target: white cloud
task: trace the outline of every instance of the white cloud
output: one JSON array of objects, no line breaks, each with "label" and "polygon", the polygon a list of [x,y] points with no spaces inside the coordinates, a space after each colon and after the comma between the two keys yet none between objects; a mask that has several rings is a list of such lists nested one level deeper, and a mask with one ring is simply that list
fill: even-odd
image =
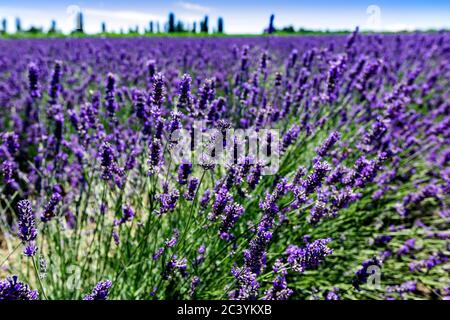
[{"label": "white cloud", "polygon": [[140,22],[148,22],[152,20],[161,20],[165,18],[161,16],[147,13],[143,12],[131,11],[123,11],[109,10],[86,8],[82,8],[81,11],[87,16],[91,16],[107,18],[117,20],[131,21]]},{"label": "white cloud", "polygon": [[211,8],[200,5],[193,3],[181,1],[177,3],[179,4],[178,5],[187,10],[200,12],[203,13],[207,13],[211,11]]},{"label": "white cloud", "polygon": [[46,31],[50,26],[50,22],[53,18],[57,23],[57,28],[66,33],[71,32],[75,27],[75,20],[77,12],[81,11],[85,17],[85,31],[88,33],[95,33],[100,31],[100,26],[102,22],[106,22],[107,29],[111,31],[118,31],[122,29],[126,30],[130,27],[139,26],[141,31],[148,27],[149,21],[159,21],[162,25],[167,18],[162,15],[145,12],[133,11],[109,10],[71,6],[65,8],[42,10],[32,8],[20,9],[22,8],[0,7],[1,17],[6,17],[8,21],[8,31],[12,32],[15,31],[15,18],[20,17],[22,21],[22,26],[25,30],[32,26],[43,27]]}]

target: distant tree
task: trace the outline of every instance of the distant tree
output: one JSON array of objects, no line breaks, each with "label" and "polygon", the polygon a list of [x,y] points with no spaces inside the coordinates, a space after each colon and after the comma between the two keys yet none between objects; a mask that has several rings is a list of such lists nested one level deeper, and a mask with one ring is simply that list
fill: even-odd
[{"label": "distant tree", "polygon": [[160,33],[160,22],[158,21],[156,25],[156,32],[159,33]]},{"label": "distant tree", "polygon": [[106,33],[107,31],[106,27],[106,23],[104,22],[102,22],[101,25],[101,31],[102,33]]},{"label": "distant tree", "polygon": [[271,34],[275,32],[274,21],[274,14],[271,14],[269,24],[269,26],[267,30],[268,33]]},{"label": "distant tree", "polygon": [[154,31],[153,21],[150,21],[149,26],[149,32],[151,33],[155,32]]},{"label": "distant tree", "polygon": [[169,13],[168,28],[167,32],[171,33],[175,32],[175,15],[173,13]]},{"label": "distant tree", "polygon": [[16,30],[17,32],[21,32],[22,31],[21,22],[20,18],[16,18],[15,23],[16,21]]},{"label": "distant tree", "polygon": [[184,29],[184,25],[182,21],[178,21],[176,24],[175,29],[176,32],[182,32],[186,31]]},{"label": "distant tree", "polygon": [[282,28],[282,31],[288,33],[295,33],[295,30],[293,26],[291,25],[292,26],[287,26]]},{"label": "distant tree", "polygon": [[208,22],[208,16],[205,16],[203,20],[203,21],[200,22],[200,32],[204,33],[208,33],[209,29]]},{"label": "distant tree", "polygon": [[76,20],[76,32],[83,33],[84,33],[84,18],[82,12],[78,12]]},{"label": "distant tree", "polygon": [[38,34],[43,32],[42,28],[37,27],[33,26],[32,26],[25,32],[32,34]]},{"label": "distant tree", "polygon": [[224,31],[224,22],[222,17],[220,17],[218,18],[217,31],[219,33],[223,33]]},{"label": "distant tree", "polygon": [[4,17],[2,20],[2,33],[6,33],[7,31],[7,21]]},{"label": "distant tree", "polygon": [[197,25],[197,24],[195,21],[193,22],[192,33],[196,33]]},{"label": "distant tree", "polygon": [[48,32],[51,33],[56,33],[57,31],[56,21],[54,20],[52,20],[51,23],[50,28]]}]

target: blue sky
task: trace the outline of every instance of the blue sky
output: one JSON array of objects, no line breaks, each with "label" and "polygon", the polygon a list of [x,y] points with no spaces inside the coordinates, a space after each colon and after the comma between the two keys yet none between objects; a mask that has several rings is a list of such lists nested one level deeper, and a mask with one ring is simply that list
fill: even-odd
[{"label": "blue sky", "polygon": [[102,21],[106,22],[108,29],[117,31],[138,25],[142,31],[148,24],[149,20],[160,21],[161,25],[166,21],[168,12],[174,12],[176,17],[190,23],[197,21],[207,14],[210,18],[210,27],[214,27],[218,16],[223,16],[225,23],[225,32],[230,33],[260,33],[267,25],[270,14],[275,13],[275,25],[279,27],[287,25],[324,30],[353,29],[358,25],[363,29],[395,31],[402,30],[450,28],[450,1],[438,0],[431,1],[421,0],[373,0],[369,1],[361,0],[334,1],[328,0],[271,0],[229,0],[225,1],[209,0],[171,0],[167,1],[141,0],[110,0],[106,1],[88,0],[81,1],[73,0],[50,1],[46,0],[0,0],[0,17],[7,17],[9,30],[13,32],[15,17],[20,17],[24,28],[34,25],[48,28],[52,19],[56,20],[59,28],[68,33],[74,28],[74,16],[79,9],[85,14],[85,28],[88,33],[98,32]]}]

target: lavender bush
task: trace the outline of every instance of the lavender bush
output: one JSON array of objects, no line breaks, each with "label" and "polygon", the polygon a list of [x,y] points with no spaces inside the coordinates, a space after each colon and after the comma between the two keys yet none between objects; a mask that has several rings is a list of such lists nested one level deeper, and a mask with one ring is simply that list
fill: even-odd
[{"label": "lavender bush", "polygon": [[[329,299],[448,299],[450,240],[450,143],[450,34],[358,35],[348,36],[193,39],[114,39],[0,40],[0,264],[0,299]],[[231,134],[235,129],[249,129],[270,157],[278,161],[277,171],[267,172],[268,164],[244,152],[234,152],[230,162],[219,163],[210,160],[219,153],[212,145],[236,150],[250,147]],[[215,129],[216,135],[211,136],[204,155],[177,136],[177,132],[200,133]],[[180,160],[172,155],[179,146],[187,146],[191,153]]]}]

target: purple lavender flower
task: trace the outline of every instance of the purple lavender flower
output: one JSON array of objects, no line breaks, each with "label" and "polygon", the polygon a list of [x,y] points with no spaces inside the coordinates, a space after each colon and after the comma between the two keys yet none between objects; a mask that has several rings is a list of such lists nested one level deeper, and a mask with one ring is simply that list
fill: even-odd
[{"label": "purple lavender flower", "polygon": [[158,73],[154,76],[153,89],[151,100],[154,105],[158,107],[161,107],[165,99],[164,94],[165,96],[165,90],[164,85],[165,79],[163,74],[162,73]]},{"label": "purple lavender flower", "polygon": [[417,289],[417,281],[413,280],[409,280],[411,281],[407,281],[399,285],[393,286],[389,286],[386,288],[386,292],[391,293],[404,293],[408,292],[412,293],[416,291]]},{"label": "purple lavender flower", "polygon": [[48,94],[50,98],[50,103],[53,104],[57,103],[58,98],[61,91],[62,86],[61,86],[60,82],[62,74],[62,62],[60,61],[56,61],[55,64],[50,84],[48,91]]},{"label": "purple lavender flower", "polygon": [[355,277],[352,282],[352,283],[355,288],[355,289],[360,290],[361,285],[366,283],[370,275],[374,274],[377,270],[373,268],[381,268],[382,266],[382,262],[378,257],[374,257],[368,260],[367,260],[362,263],[362,267],[355,273]]},{"label": "purple lavender flower", "polygon": [[38,249],[34,242],[28,242],[25,246],[23,250],[24,255],[28,257],[32,257],[36,255],[38,250]]},{"label": "purple lavender flower", "polygon": [[208,218],[211,220],[215,220],[217,216],[219,216],[223,211],[228,203],[232,201],[233,199],[227,188],[223,187],[221,187],[217,192],[215,196],[215,200],[213,204],[212,212],[209,214]]},{"label": "purple lavender flower", "polygon": [[411,251],[415,250],[416,239],[415,238],[411,238],[407,240],[406,240],[402,246],[397,250],[397,256],[403,256],[410,253]]},{"label": "purple lavender flower", "polygon": [[179,97],[177,107],[180,109],[190,110],[191,108],[191,99],[192,101],[191,94],[191,85],[192,79],[189,74],[184,74],[180,82],[179,87]]},{"label": "purple lavender flower", "polygon": [[37,251],[37,248],[34,242],[37,236],[37,231],[35,221],[35,216],[33,211],[31,207],[31,203],[27,200],[22,200],[18,202],[19,219],[18,226],[18,235],[19,237],[25,245],[24,252],[25,255],[31,257],[35,255]]},{"label": "purple lavender flower", "polygon": [[276,202],[277,198],[276,194],[273,194],[267,193],[264,199],[260,203],[260,207],[263,211],[267,217],[268,220],[279,212],[279,208]]},{"label": "purple lavender flower", "polygon": [[130,221],[134,219],[135,214],[133,210],[130,206],[126,205],[125,205],[122,210],[123,215],[122,216],[120,219],[115,221],[115,225],[120,225]]},{"label": "purple lavender flower", "polygon": [[306,168],[302,166],[300,166],[297,170],[294,176],[292,183],[295,186],[300,184],[301,182],[301,178],[305,176],[307,172]]},{"label": "purple lavender flower", "polygon": [[366,89],[368,84],[369,79],[375,75],[378,70],[380,66],[380,62],[377,60],[373,60],[375,61],[371,61],[365,65],[356,82],[354,86],[358,91],[364,95]]},{"label": "purple lavender flower", "polygon": [[269,59],[267,51],[263,51],[263,53],[261,54],[259,66],[262,71],[264,71],[267,67],[267,62]]},{"label": "purple lavender flower", "polygon": [[162,164],[162,148],[160,140],[156,139],[150,143],[149,149],[149,158],[148,162],[149,168],[149,175],[153,175],[154,173],[158,171]]},{"label": "purple lavender flower", "polygon": [[256,274],[251,272],[249,268],[241,268],[233,267],[231,273],[236,279],[238,284],[238,288],[234,290],[230,293],[230,299],[235,300],[255,300],[257,296],[257,292],[260,286],[260,285],[256,279]]},{"label": "purple lavender flower", "polygon": [[354,167],[343,179],[343,183],[348,186],[353,186],[362,188],[368,183],[372,182],[375,178],[378,172],[381,168],[382,163],[385,161],[387,154],[383,152],[378,155],[377,159],[373,160],[367,160],[363,155],[355,161]]},{"label": "purple lavender flower", "polygon": [[19,149],[20,148],[19,139],[18,135],[14,132],[8,132],[3,134],[2,135],[3,145],[6,150],[8,151],[9,155],[15,155],[16,153]]},{"label": "purple lavender flower", "polygon": [[184,197],[186,200],[190,201],[194,200],[195,195],[199,184],[199,179],[195,177],[194,177],[190,179],[188,185],[188,190],[185,192]]},{"label": "purple lavender flower", "polygon": [[431,184],[427,185],[417,192],[408,194],[409,195],[405,196],[403,200],[403,204],[405,207],[410,205],[415,206],[419,205],[422,202],[426,199],[431,198],[437,198],[439,193],[440,193],[440,189],[435,185]]},{"label": "purple lavender flower", "polygon": [[265,293],[264,300],[286,300],[293,294],[293,290],[287,287],[286,277],[284,275],[280,275],[276,277],[276,278],[272,283],[272,287],[268,290]]},{"label": "purple lavender flower", "polygon": [[165,249],[166,248],[162,247],[158,249],[157,250],[153,255],[152,258],[155,262],[156,261],[160,258],[163,253],[164,253]]},{"label": "purple lavender flower", "polygon": [[0,301],[3,300],[37,300],[38,296],[38,290],[31,290],[28,285],[18,281],[18,277],[14,275],[14,276],[10,277],[6,279],[0,279]]},{"label": "purple lavender flower", "polygon": [[383,136],[387,130],[387,128],[385,124],[381,118],[377,118],[375,122],[373,124],[370,130],[369,130],[365,133],[359,146],[359,148],[366,152],[367,152],[371,151],[376,143],[380,143]]},{"label": "purple lavender flower", "polygon": [[203,194],[202,199],[201,197],[200,204],[201,208],[206,209],[206,208],[208,205],[210,200],[211,192],[209,189],[206,189]]},{"label": "purple lavender flower", "polygon": [[244,212],[244,207],[239,204],[234,203],[232,204],[228,204],[225,208],[223,213],[221,216],[222,223],[219,229],[219,234],[221,239],[228,241],[232,240],[235,237],[229,232],[233,228],[237,221]]},{"label": "purple lavender flower", "polygon": [[283,260],[277,259],[273,266],[273,270],[277,277],[273,280],[272,285],[265,293],[263,300],[286,300],[293,294],[293,290],[287,287],[286,275],[287,273],[282,261]]},{"label": "purple lavender flower", "polygon": [[179,165],[178,170],[178,183],[182,185],[183,185],[187,183],[187,179],[192,169],[192,164],[188,162],[183,162]]},{"label": "purple lavender flower", "polygon": [[261,165],[257,163],[254,167],[251,168],[246,180],[250,188],[250,189],[254,189],[259,182],[262,174],[262,169]]},{"label": "purple lavender flower", "polygon": [[334,102],[338,97],[338,89],[339,91],[338,83],[345,67],[346,62],[347,58],[346,55],[341,55],[337,60],[332,62],[327,76],[327,92],[326,90],[327,97],[330,102]]},{"label": "purple lavender flower", "polygon": [[445,253],[439,252],[431,254],[431,255],[426,259],[415,262],[411,262],[409,266],[410,272],[417,271],[421,272],[430,270],[436,266],[446,263],[448,261],[448,257]]},{"label": "purple lavender flower", "polygon": [[45,207],[43,212],[41,215],[41,221],[46,222],[50,221],[56,214],[56,208],[59,203],[62,199],[62,197],[58,192],[54,192],[51,197],[49,201]]},{"label": "purple lavender flower", "polygon": [[272,232],[264,230],[262,230],[266,228],[260,228],[255,238],[250,241],[249,248],[244,251],[244,257],[245,269],[253,274],[258,275],[261,271],[261,269],[265,267],[266,263],[266,248],[268,244],[272,238]]},{"label": "purple lavender flower", "polygon": [[104,281],[98,282],[95,286],[92,291],[92,293],[86,295],[83,299],[84,300],[108,300],[109,290],[112,286],[112,282],[110,280],[106,280]]},{"label": "purple lavender flower", "polygon": [[332,204],[332,211],[335,212],[339,211],[341,209],[346,208],[352,203],[360,199],[362,195],[359,193],[353,192],[351,188],[343,187],[345,188],[338,190],[340,191],[334,194],[333,195],[331,200]]},{"label": "purple lavender flower", "polygon": [[348,36],[346,45],[346,49],[349,50],[353,45],[359,33],[359,27],[357,26],[350,36]]},{"label": "purple lavender flower", "polygon": [[164,194],[159,195],[160,206],[160,210],[159,214],[161,215],[165,213],[170,211],[171,212],[175,209],[177,202],[179,198],[179,192],[176,188],[169,193],[169,192],[162,193]]},{"label": "purple lavender flower", "polygon": [[15,190],[19,187],[14,177],[15,173],[17,169],[17,165],[14,161],[5,160],[2,164],[1,168],[1,172],[4,178],[4,182],[7,187],[12,189]]},{"label": "purple lavender flower", "polygon": [[114,153],[113,149],[109,143],[105,142],[101,145],[99,155],[100,159],[100,163],[102,168],[102,176],[101,174],[102,179],[106,180],[110,180],[112,177],[113,173],[115,170]]},{"label": "purple lavender flower", "polygon": [[335,131],[330,134],[330,135],[323,143],[320,147],[316,149],[317,156],[324,157],[329,151],[336,143],[340,138],[340,134],[337,132]]},{"label": "purple lavender flower", "polygon": [[319,239],[307,244],[305,247],[301,248],[297,246],[291,245],[286,249],[286,253],[288,256],[287,261],[291,266],[293,270],[297,272],[302,273],[306,270],[311,269],[315,269],[324,261],[325,257],[332,254],[333,250],[326,245],[331,241],[331,238],[327,238],[325,239]]},{"label": "purple lavender flower", "polygon": [[206,251],[206,249],[205,245],[201,245],[197,250],[198,254],[194,261],[194,264],[197,265],[201,264],[204,261],[205,257],[204,255]]},{"label": "purple lavender flower", "polygon": [[325,297],[325,300],[340,300],[340,299],[339,295],[334,291],[338,291],[336,290],[337,289],[328,291]]},{"label": "purple lavender flower", "polygon": [[169,248],[170,248],[174,247],[177,243],[180,235],[178,229],[174,229],[173,234],[173,236],[165,242],[165,246]]},{"label": "purple lavender flower", "polygon": [[168,132],[170,136],[169,137],[172,144],[176,144],[177,141],[173,139],[173,137],[172,136],[175,131],[180,129],[182,128],[181,119],[182,113],[181,113],[177,111],[172,111],[171,114],[171,118],[167,125],[167,132]]},{"label": "purple lavender flower", "polygon": [[204,112],[207,108],[207,106],[208,102],[212,101],[214,97],[214,81],[211,79],[206,79],[203,84],[198,93],[197,104],[196,109],[197,107],[198,112],[200,113]]},{"label": "purple lavender flower", "polygon": [[113,240],[117,247],[120,243],[120,237],[118,231],[114,228],[111,235],[112,235]]},{"label": "purple lavender flower", "polygon": [[191,297],[195,295],[195,292],[197,288],[200,283],[200,278],[196,276],[194,276],[191,281],[191,285],[188,293]]},{"label": "purple lavender flower", "polygon": [[276,71],[274,85],[276,87],[278,87],[282,85],[282,77],[281,73],[277,72]]},{"label": "purple lavender flower", "polygon": [[186,258],[179,259],[176,255],[172,255],[171,259],[170,260],[166,265],[164,271],[162,275],[163,279],[169,279],[170,276],[177,270],[183,278],[185,278],[189,275],[186,271],[187,267],[187,262]]},{"label": "purple lavender flower", "polygon": [[207,116],[208,121],[213,124],[213,125],[218,123],[217,122],[220,118],[221,114],[225,112],[226,110],[226,101],[223,97],[219,97],[219,98],[214,100],[211,102]]},{"label": "purple lavender flower", "polygon": [[153,79],[156,73],[156,61],[153,59],[149,60],[148,60],[146,64],[148,76],[150,81],[153,81]]},{"label": "purple lavender flower", "polygon": [[18,202],[19,219],[18,226],[18,234],[19,238],[24,242],[28,242],[36,240],[37,235],[37,230],[35,224],[35,216],[33,211],[31,207],[31,203],[27,200],[22,200]]},{"label": "purple lavender flower", "polygon": [[77,224],[77,219],[76,217],[70,209],[66,209],[64,216],[64,217],[66,220],[67,227],[71,230],[75,229],[75,228]]},{"label": "purple lavender flower", "polygon": [[107,112],[109,116],[113,117],[118,107],[117,103],[115,99],[115,92],[116,94],[115,87],[115,77],[112,73],[108,73],[106,81],[105,90],[105,107]]},{"label": "purple lavender flower", "polygon": [[137,89],[134,93],[133,103],[133,107],[137,117],[142,120],[147,120],[149,111],[146,103],[144,93],[138,90]]},{"label": "purple lavender flower", "polygon": [[307,219],[308,222],[313,225],[317,225],[321,220],[325,218],[332,217],[333,213],[324,201],[317,200],[314,204],[313,208],[311,209],[310,214]]},{"label": "purple lavender flower", "polygon": [[39,70],[36,64],[32,63],[31,62],[28,66],[28,74],[29,88],[30,96],[35,99],[36,98],[40,98],[41,94],[39,90]]},{"label": "purple lavender flower", "polygon": [[293,125],[286,133],[283,137],[282,140],[282,149],[285,150],[292,144],[296,141],[300,133],[300,127],[296,125]]},{"label": "purple lavender flower", "polygon": [[314,191],[322,185],[322,182],[325,177],[330,170],[331,170],[327,162],[323,162],[319,161],[314,164],[314,172],[307,176],[306,180],[303,181],[303,185],[305,192],[306,195],[313,193]]},{"label": "purple lavender flower", "polygon": [[392,239],[393,237],[389,235],[379,235],[381,236],[377,236],[374,240],[374,244],[379,246],[381,245],[385,245],[389,243]]}]

